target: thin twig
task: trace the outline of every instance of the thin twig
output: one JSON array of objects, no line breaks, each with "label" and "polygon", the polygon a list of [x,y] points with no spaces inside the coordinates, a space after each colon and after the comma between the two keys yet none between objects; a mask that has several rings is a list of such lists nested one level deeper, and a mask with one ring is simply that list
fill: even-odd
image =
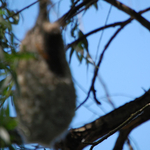
[{"label": "thin twig", "polygon": [[[68,21],[75,16],[76,13],[77,15],[78,10],[79,12],[81,8],[86,6],[86,5],[90,2],[86,0],[80,3],[78,4],[80,5],[74,6],[69,10],[69,11],[56,21],[57,22],[63,27],[67,24],[67,20]],[[91,5],[98,1],[99,0],[93,0],[91,4]]]},{"label": "thin twig", "polygon": [[114,110],[116,108],[114,103],[112,101],[110,97],[110,95],[108,91],[108,89],[104,81],[100,75],[98,75],[98,78],[106,94],[106,97],[108,101],[113,108]]},{"label": "thin twig", "polygon": [[[100,43],[101,43],[104,32],[104,30],[102,30],[102,32],[100,36],[99,42],[97,48],[97,50],[96,54],[95,61],[96,62],[98,54],[99,46],[100,48]],[[104,24],[105,27],[107,23],[111,12],[112,6],[111,4],[107,15],[107,17],[105,22],[105,26]]]},{"label": "thin twig", "polygon": [[15,16],[16,15],[17,15],[26,9],[39,2],[39,0],[36,1],[29,5],[18,11],[12,15],[7,17],[6,18],[7,21],[8,19]]},{"label": "thin twig", "polygon": [[73,42],[67,45],[66,50],[70,48],[71,47],[75,46],[81,41],[87,37],[95,33],[104,29],[106,29],[112,27],[120,26],[125,22],[127,22],[125,21],[123,22],[118,22],[107,25],[96,29],[84,35]]},{"label": "thin twig", "polygon": [[[84,35],[73,42],[67,45],[66,50],[70,48],[71,47],[76,46],[80,41],[93,34],[104,29],[106,29],[112,27],[121,26],[122,24],[126,24],[130,19],[132,22],[133,18],[130,18],[122,22],[118,22],[107,25],[96,29]],[[144,12],[150,11],[150,7],[147,8],[141,11],[139,11],[139,14],[146,13]]]},{"label": "thin twig", "polygon": [[88,92],[87,96],[83,102],[76,108],[76,110],[80,108],[88,99],[91,91],[93,90],[95,81],[98,73],[101,62],[102,62],[103,56],[106,50],[110,44],[112,40],[116,37],[117,34],[121,31],[122,27],[120,27],[110,39],[106,45],[102,53],[101,53],[99,61],[96,68],[95,69],[94,76],[93,77],[91,86]]},{"label": "thin twig", "polygon": [[[94,84],[99,70],[101,62],[102,62],[104,54],[108,47],[112,41],[121,30],[135,18],[130,18],[125,21],[121,23],[122,22],[116,23],[114,23],[115,26],[118,25],[122,26],[114,33],[114,34],[110,39],[106,45],[100,56],[99,60],[97,64],[97,68],[96,66],[95,69],[94,76],[93,77],[91,86],[88,92],[88,94],[84,101],[76,108],[76,110],[82,106],[88,99],[91,91],[92,91],[93,88],[94,90]],[[92,32],[96,33],[94,32],[97,30],[99,30],[97,29],[93,31],[87,34],[86,34],[82,37],[77,40],[73,42],[73,44],[77,42],[77,44],[80,40],[79,39],[84,38],[85,38],[85,36],[91,35]],[[141,14],[150,10],[150,7],[147,7],[149,8],[143,10],[138,13]],[[99,29],[100,31],[102,28],[104,29],[107,27],[105,26],[100,28]],[[106,26],[108,27],[113,26],[113,24],[109,25]]]}]

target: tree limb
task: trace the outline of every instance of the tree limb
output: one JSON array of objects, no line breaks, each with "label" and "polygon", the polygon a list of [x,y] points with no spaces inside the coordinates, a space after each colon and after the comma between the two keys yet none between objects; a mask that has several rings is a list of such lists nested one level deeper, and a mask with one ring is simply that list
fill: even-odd
[{"label": "tree limb", "polygon": [[129,7],[122,3],[116,0],[104,0],[107,2],[111,4],[117,8],[123,11],[128,14],[133,18],[136,20],[150,31],[150,22],[143,17],[138,13]]},{"label": "tree limb", "polygon": [[[69,46],[74,46],[80,42],[82,40],[88,36],[96,32],[110,27],[114,27],[119,25],[120,27],[114,34],[107,43],[104,48],[104,49],[101,54],[99,58],[99,60],[95,68],[95,70],[91,85],[87,95],[85,99],[76,109],[76,110],[82,106],[88,99],[91,91],[93,92],[95,98],[96,98],[96,94],[95,92],[96,90],[94,88],[94,84],[99,70],[101,62],[102,62],[104,54],[108,47],[112,41],[121,30],[134,19],[132,18],[130,18],[122,22],[118,22],[111,24],[105,26],[94,30],[88,33],[76,40],[70,44],[69,44],[67,48],[71,47]],[[149,8],[143,10],[138,13],[140,14],[144,13],[150,10],[150,6]],[[101,103],[96,100],[98,99],[95,99],[98,104],[99,104]]]},{"label": "tree limb", "polygon": [[[70,19],[77,15],[78,12],[80,12],[81,8],[85,7],[89,2],[89,1],[86,0],[82,2],[76,6],[74,4],[73,6],[69,11],[56,21],[57,22],[63,27],[68,23]],[[98,1],[99,0],[91,0],[93,1],[89,3],[91,4],[91,5]]]},{"label": "tree limb", "polygon": [[[65,149],[70,150],[81,150],[88,145],[90,145],[96,140],[103,137],[103,136],[107,134],[111,131],[116,128],[131,116],[131,114],[133,114],[149,103],[150,103],[150,90],[148,90],[145,94],[140,97],[135,99],[135,100],[128,103],[101,117],[94,121],[79,128],[73,129],[70,130],[65,139],[60,142],[56,143],[55,147],[56,149],[60,148],[63,150]],[[149,114],[150,108],[149,108],[144,112]],[[148,117],[144,120],[146,120],[150,119],[150,115],[145,115]],[[139,124],[143,123],[142,120]],[[134,128],[136,127],[135,125]]]},{"label": "tree limb", "polygon": [[113,150],[122,150],[124,144],[127,139],[128,136],[132,130],[140,125],[145,122],[149,120],[150,118],[150,109],[146,109],[140,116],[136,118],[131,122],[120,130],[119,135],[116,142]]}]

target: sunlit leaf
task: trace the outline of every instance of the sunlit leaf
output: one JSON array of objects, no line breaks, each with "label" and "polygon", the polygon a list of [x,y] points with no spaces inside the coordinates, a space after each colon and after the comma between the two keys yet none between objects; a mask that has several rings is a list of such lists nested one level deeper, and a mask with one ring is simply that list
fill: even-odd
[{"label": "sunlit leaf", "polygon": [[10,136],[8,132],[5,128],[0,126],[0,137],[6,144],[10,144]]}]

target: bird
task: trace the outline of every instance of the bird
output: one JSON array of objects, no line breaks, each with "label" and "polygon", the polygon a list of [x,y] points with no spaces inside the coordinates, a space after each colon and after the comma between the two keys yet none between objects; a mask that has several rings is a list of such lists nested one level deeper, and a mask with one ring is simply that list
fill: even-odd
[{"label": "bird", "polygon": [[58,23],[51,23],[48,18],[48,13],[47,7],[51,1],[47,0],[39,0],[39,13],[35,24],[33,28],[27,32],[27,33],[21,44],[19,53],[25,53],[27,52],[34,53],[35,58],[26,59],[22,59],[18,61],[16,72],[17,72],[17,77],[20,90],[20,94],[16,94],[15,101],[15,105],[17,113],[18,126],[18,130],[26,144],[27,143],[38,143],[41,145],[49,147],[52,143],[67,131],[67,129],[75,114],[76,100],[76,95],[71,73],[68,64],[66,60],[65,53],[64,45],[61,33],[60,26]]}]

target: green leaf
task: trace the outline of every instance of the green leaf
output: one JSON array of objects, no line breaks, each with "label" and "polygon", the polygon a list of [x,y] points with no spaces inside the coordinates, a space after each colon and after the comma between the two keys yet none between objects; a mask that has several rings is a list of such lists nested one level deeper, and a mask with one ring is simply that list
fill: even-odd
[{"label": "green leaf", "polygon": [[10,113],[9,109],[9,105],[8,104],[6,110],[5,108],[5,113],[6,117],[9,117],[9,111]]},{"label": "green leaf", "polygon": [[[84,49],[88,52],[88,42],[86,38],[85,38],[81,41],[80,42]],[[78,33],[79,38],[84,36],[84,34],[80,29]]]},{"label": "green leaf", "polygon": [[82,55],[77,52],[76,53],[77,57],[80,63],[82,63],[83,57],[84,59],[83,55]]},{"label": "green leaf", "polygon": [[97,2],[92,5],[94,6],[96,10],[98,10],[98,6]]},{"label": "green leaf", "polygon": [[9,112],[9,106],[8,103],[6,108],[2,107],[0,111],[0,118],[1,122],[0,120],[0,126],[4,127],[6,130],[13,130],[17,125],[17,121],[13,118],[8,115],[10,115]]},{"label": "green leaf", "polygon": [[0,62],[0,69],[7,69],[7,66],[2,62]]},{"label": "green leaf", "polygon": [[69,59],[69,63],[71,63],[71,59],[74,52],[75,51],[74,48],[71,48]]},{"label": "green leaf", "polygon": [[1,89],[4,83],[5,79],[2,79],[0,82],[0,89]]},{"label": "green leaf", "polygon": [[8,62],[12,63],[13,62],[16,60],[22,60],[23,59],[28,60],[34,58],[36,58],[36,54],[31,52],[23,52],[21,53],[13,51],[13,53],[9,54],[8,53],[4,53],[5,61]]},{"label": "green leaf", "polygon": [[0,13],[1,17],[3,15],[5,15],[5,11],[1,9],[0,8]]},{"label": "green leaf", "polygon": [[0,25],[2,30],[3,28],[3,31],[7,29],[9,30],[13,30],[12,29],[11,23],[6,21],[6,20],[1,17],[0,18]]}]

